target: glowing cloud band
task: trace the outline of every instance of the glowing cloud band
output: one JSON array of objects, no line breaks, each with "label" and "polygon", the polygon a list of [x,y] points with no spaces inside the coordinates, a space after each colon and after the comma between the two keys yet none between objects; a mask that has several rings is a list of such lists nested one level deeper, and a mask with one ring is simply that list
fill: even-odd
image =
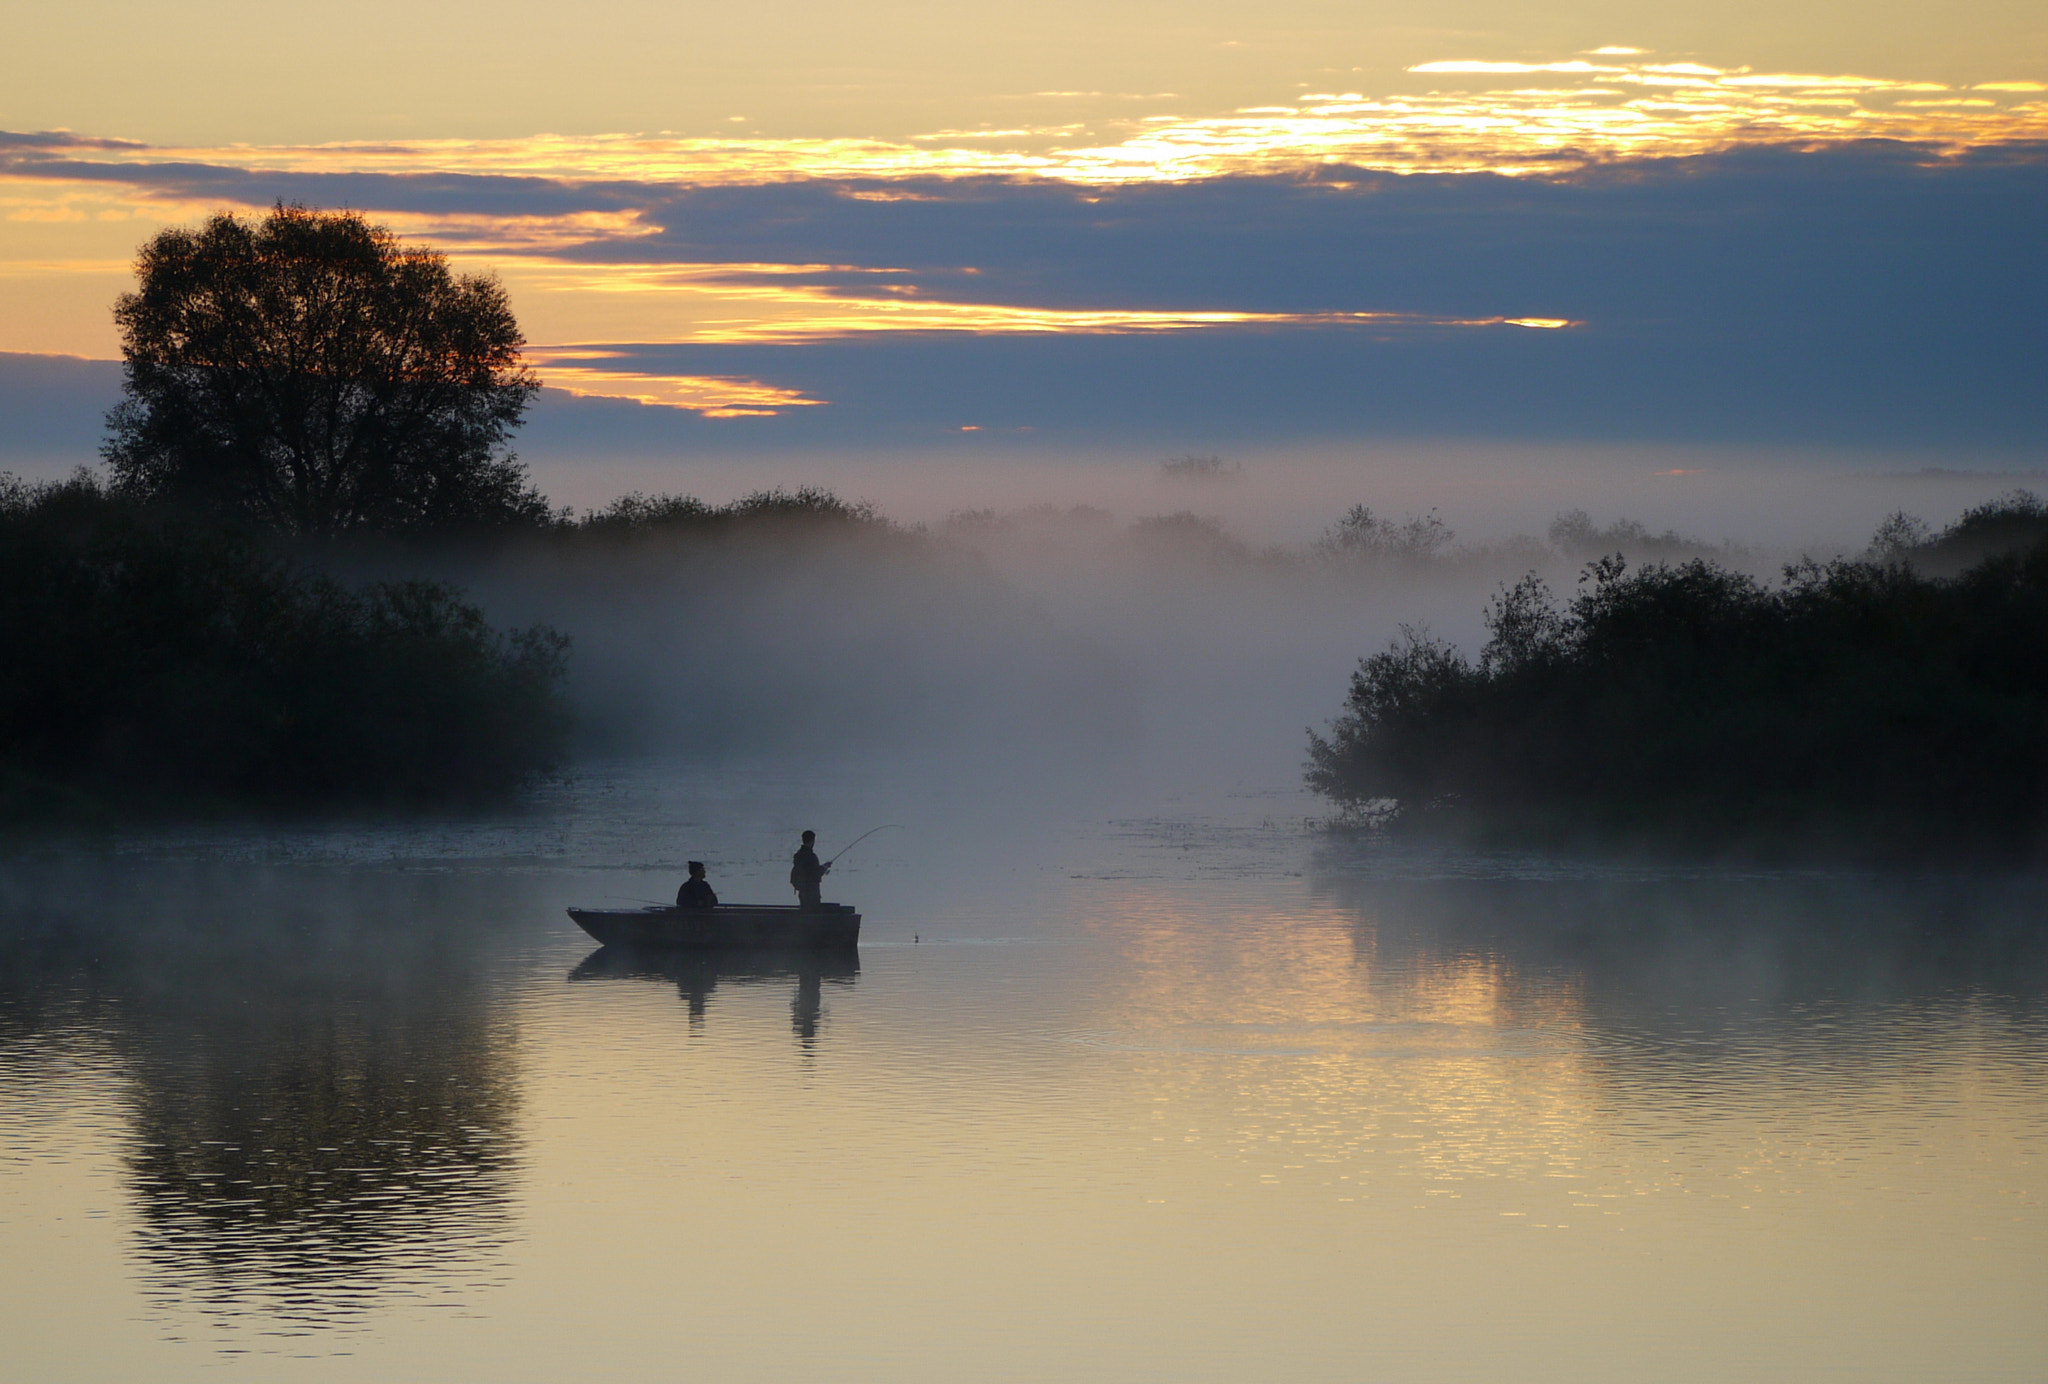
[{"label": "glowing cloud band", "polygon": [[[0,136],[0,218],[17,250],[0,256],[0,277],[13,282],[104,279],[116,265],[104,253],[135,244],[155,226],[270,200],[278,183],[295,175],[406,177],[404,207],[379,209],[380,184],[367,182],[368,208],[403,232],[428,237],[460,258],[492,264],[545,321],[535,332],[560,342],[787,343],[868,332],[1127,333],[1349,325],[1393,329],[1573,326],[1560,318],[1430,318],[1394,313],[1082,311],[921,298],[906,271],[852,266],[653,262],[635,244],[662,231],[653,208],[676,189],[821,179],[846,184],[841,195],[870,201],[933,196],[910,181],[973,178],[1062,182],[1080,189],[1314,171],[1341,184],[1346,171],[1561,177],[1613,160],[1712,154],[1748,145],[1811,147],[1875,139],[1898,140],[1931,160],[1996,146],[2048,142],[2048,83],[1996,80],[1953,89],[1938,83],[1822,73],[1778,73],[1655,60],[1633,49],[1611,46],[1552,63],[1450,58],[1408,69],[1414,92],[1386,95],[1328,91],[1218,116],[1156,116],[1109,122],[1123,137],[1089,143],[1078,125],[947,131],[906,141],[605,135],[181,149],[65,134]],[[551,379],[565,386],[735,417],[823,402],[738,377],[636,378],[572,360],[557,347]],[[532,179],[531,198],[517,211],[462,210],[455,191],[436,204],[433,179]]]}]

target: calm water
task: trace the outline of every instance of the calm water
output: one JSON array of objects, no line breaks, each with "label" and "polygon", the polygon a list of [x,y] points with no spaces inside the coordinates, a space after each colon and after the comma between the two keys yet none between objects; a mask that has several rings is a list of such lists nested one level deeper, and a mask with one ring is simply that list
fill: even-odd
[{"label": "calm water", "polygon": [[[1394,849],[1308,831],[1292,792],[1216,792],[1146,801],[1032,792],[1028,808],[872,776],[639,769],[592,771],[520,816],[482,823],[182,833],[9,857],[0,876],[0,1326],[10,1379],[319,1380],[2037,1380],[2048,1376],[2048,891],[2038,881],[1647,869]],[[876,821],[903,821],[846,858],[827,891],[864,907],[867,939],[856,965],[643,966],[596,954],[562,907],[673,892],[683,858],[706,857],[726,898],[778,900],[795,830],[815,824],[827,851]]]}]

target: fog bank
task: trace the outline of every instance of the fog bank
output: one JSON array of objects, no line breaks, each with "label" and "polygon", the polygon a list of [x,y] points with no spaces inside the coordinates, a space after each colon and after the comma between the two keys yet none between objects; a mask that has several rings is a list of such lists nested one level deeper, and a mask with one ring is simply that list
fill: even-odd
[{"label": "fog bank", "polygon": [[[1080,462],[989,471],[958,463],[842,458],[831,472],[841,491],[877,503],[834,516],[791,515],[719,529],[648,525],[600,540],[534,541],[437,561],[502,623],[548,622],[573,636],[572,683],[586,754],[680,753],[696,758],[789,755],[796,764],[881,755],[994,786],[1030,777],[1183,787],[1284,784],[1300,772],[1305,730],[1334,716],[1355,661],[1417,625],[1476,653],[1492,596],[1531,571],[1568,595],[1589,559],[1618,550],[1633,563],[1703,557],[1768,578],[1796,558],[1861,554],[1882,516],[1901,506],[1936,523],[2014,483],[2012,476],[1667,468],[1662,475],[1621,454],[1579,458],[1571,476],[1509,466],[1506,454],[1441,452],[1427,469],[1390,455],[1363,466],[1325,458],[1159,458],[1109,474]],[[750,468],[688,470],[694,492],[720,500],[754,479]],[[1344,527],[1358,505],[1370,507],[1366,529]]]}]

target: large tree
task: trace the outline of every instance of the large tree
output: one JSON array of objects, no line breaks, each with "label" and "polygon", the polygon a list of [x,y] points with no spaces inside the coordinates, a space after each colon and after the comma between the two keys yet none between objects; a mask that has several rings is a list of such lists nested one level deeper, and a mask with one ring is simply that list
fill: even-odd
[{"label": "large tree", "polygon": [[125,399],[110,414],[103,453],[122,488],[131,493],[230,512],[294,535],[325,535],[357,530],[420,530],[502,523],[545,516],[547,508],[506,446],[539,382],[522,364],[523,339],[502,287],[490,276],[455,276],[440,253],[407,245],[359,215],[280,204],[258,222],[219,214],[198,230],[168,229],[141,248],[138,291],[120,297],[115,310],[126,360]]}]

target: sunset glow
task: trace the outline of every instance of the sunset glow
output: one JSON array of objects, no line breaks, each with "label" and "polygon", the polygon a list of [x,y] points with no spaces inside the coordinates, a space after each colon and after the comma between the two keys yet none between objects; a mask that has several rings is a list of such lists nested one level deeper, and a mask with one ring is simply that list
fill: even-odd
[{"label": "sunset glow", "polygon": [[1212,273],[1141,291],[1127,266],[1035,268],[1034,236],[1115,257],[1127,236],[1188,234],[1203,218],[1138,232],[1130,216],[1170,195],[1241,197],[1256,179],[1306,227],[1336,216],[1383,220],[1403,186],[1488,178],[1510,189],[1624,184],[1657,161],[1708,160],[1751,149],[1779,159],[1839,150],[1881,151],[1905,170],[2027,158],[2048,139],[2048,83],[1996,70],[1968,82],[1726,64],[1610,43],[1548,57],[1457,51],[1353,87],[1333,82],[1232,111],[1173,110],[1183,98],[1082,89],[1038,91],[1023,110],[1073,105],[1075,119],[956,121],[903,137],[605,133],[176,146],[95,131],[0,135],[0,350],[112,357],[117,348],[106,306],[127,285],[134,248],[158,229],[283,200],[361,209],[401,234],[442,248],[463,270],[496,274],[511,292],[543,379],[564,390],[727,418],[773,416],[826,403],[806,391],[707,361],[670,373],[614,346],[755,349],[939,334],[993,338],[1270,336],[1334,331],[1383,342],[1613,327],[1612,312],[1556,292],[1415,296],[1396,278],[1354,291],[1325,286],[1268,299],[1251,285],[1296,274],[1283,243],[1218,260]]},{"label": "sunset glow", "polygon": [[629,371],[594,368],[588,362],[616,358],[614,353],[559,349],[535,351],[531,358],[547,384],[578,397],[628,400],[642,404],[683,409],[713,418],[772,417],[789,408],[820,406],[829,401],[805,396],[801,391],[767,384],[759,380],[734,376],[655,375]]},{"label": "sunset glow", "polygon": [[[1394,328],[1571,325],[1562,315],[1427,316],[1360,304],[1352,311],[1298,313],[980,302],[956,290],[937,297],[906,269],[765,262],[749,265],[634,254],[633,246],[662,237],[667,216],[657,203],[681,190],[825,181],[850,201],[886,202],[988,179],[1106,188],[1316,171],[1321,180],[1426,172],[1556,178],[1620,159],[1703,155],[1747,145],[1817,146],[1878,138],[1907,142],[1927,160],[2048,137],[2048,105],[2041,82],[1994,79],[1955,89],[1936,82],[1717,67],[1612,46],[1553,61],[1438,59],[1408,69],[1430,89],[1398,95],[1325,90],[1224,114],[1132,116],[1120,139],[1090,143],[1081,126],[958,128],[905,141],[616,134],[176,148],[92,135],[14,136],[0,143],[0,276],[33,301],[67,302],[61,282],[101,283],[125,270],[125,254],[152,226],[193,222],[224,206],[261,206],[296,185],[318,202],[325,182],[404,233],[432,240],[469,265],[498,270],[535,310],[533,336],[542,342],[787,342],[873,332],[1112,333],[1350,325]],[[665,402],[709,401],[708,410],[788,407],[792,399],[730,403],[727,386],[674,383],[657,390]],[[10,350],[35,347],[33,323],[3,343]],[[51,345],[79,350],[75,335]],[[564,388],[589,384],[562,373]]]},{"label": "sunset glow", "polygon": [[[1557,173],[1609,158],[1686,156],[1747,144],[1893,139],[1925,144],[1938,152],[2048,138],[2048,84],[1997,79],[1954,90],[1942,83],[1834,74],[1764,72],[1699,64],[1571,60],[1543,63],[1442,59],[1409,68],[1416,77],[1462,79],[1415,95],[1311,92],[1290,102],[1213,115],[1141,116],[1123,138],[1109,143],[1072,143],[1075,125],[944,131],[902,143],[863,139],[690,138],[663,133],[208,148],[163,148],[117,139],[81,138],[0,158],[0,177],[64,185],[75,175],[119,183],[121,170],[185,164],[270,173],[450,174],[705,185],[790,179],[1035,178],[1102,184],[1280,172],[1336,163],[1374,171],[1489,171],[1518,176]],[[992,141],[1016,144],[1007,150],[978,147]]]}]

